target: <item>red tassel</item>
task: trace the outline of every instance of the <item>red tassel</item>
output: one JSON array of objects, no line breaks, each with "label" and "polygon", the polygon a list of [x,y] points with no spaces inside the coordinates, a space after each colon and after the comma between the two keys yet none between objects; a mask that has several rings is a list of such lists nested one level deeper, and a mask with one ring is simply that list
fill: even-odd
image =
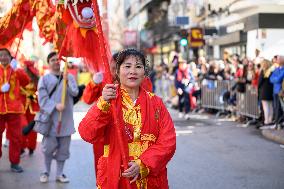
[{"label": "red tassel", "polygon": [[[67,32],[65,37],[67,42],[66,45],[61,46],[62,55],[64,56],[83,57],[85,63],[91,71],[96,72],[100,71],[104,72],[105,68],[103,64],[102,53],[101,55],[102,44],[100,44],[99,39],[98,33],[94,30],[89,30],[86,32],[86,36],[83,36],[83,35],[80,28],[76,28],[73,23],[67,28]],[[108,61],[110,61],[110,55],[108,55]]]}]

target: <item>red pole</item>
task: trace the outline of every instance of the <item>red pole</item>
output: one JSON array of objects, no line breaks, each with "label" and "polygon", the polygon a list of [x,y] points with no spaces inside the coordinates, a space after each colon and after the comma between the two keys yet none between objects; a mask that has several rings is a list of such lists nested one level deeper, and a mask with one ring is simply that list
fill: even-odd
[{"label": "red pole", "polygon": [[[102,46],[102,55],[103,63],[106,69],[105,70],[107,76],[106,79],[107,79],[106,82],[108,83],[112,83],[112,76],[111,74],[107,56],[106,45],[104,40],[103,33],[100,16],[99,11],[99,7],[97,1],[98,0],[92,0],[94,8],[94,13],[95,15],[98,32],[99,40],[100,44],[104,44]],[[115,128],[118,135],[118,138],[117,138],[121,153],[122,157],[123,164],[123,168],[125,171],[128,167],[128,159],[126,155],[126,152],[124,148],[123,141],[123,136],[119,125],[119,121],[116,112],[115,106],[115,102],[113,99],[111,102],[112,113],[115,125]],[[129,181],[126,188],[131,189]]]},{"label": "red pole", "polygon": [[[27,16],[24,20],[24,22],[22,26],[20,35],[18,44],[17,45],[16,54],[15,52],[15,57],[13,58],[17,59],[18,52],[19,50],[19,46],[20,46],[23,35],[23,31],[24,31],[27,18]],[[12,68],[9,74],[7,82],[8,81],[9,84],[11,76],[13,72],[13,70]]]}]

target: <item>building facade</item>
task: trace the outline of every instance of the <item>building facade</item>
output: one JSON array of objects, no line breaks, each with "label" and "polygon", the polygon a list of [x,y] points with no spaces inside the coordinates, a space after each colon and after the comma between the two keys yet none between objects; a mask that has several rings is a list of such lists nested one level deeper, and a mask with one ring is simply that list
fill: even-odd
[{"label": "building facade", "polygon": [[124,1],[125,0],[114,0],[116,1],[111,0],[113,1],[108,1],[108,28],[109,28],[108,32],[108,36],[109,42],[111,49],[113,52],[117,52],[123,49],[123,42],[124,44],[123,37],[122,37],[124,33],[125,23]]},{"label": "building facade", "polygon": [[260,50],[262,56],[269,58],[277,54],[281,54],[280,49],[284,49],[284,22],[280,21],[284,19],[284,0],[260,0],[256,1],[244,0],[229,0],[225,1],[217,0],[204,0],[204,4],[202,6],[204,10],[200,20],[197,24],[204,28],[216,28],[218,34],[207,38],[206,45],[207,54],[213,58],[218,58],[222,57],[223,52],[226,51],[232,54],[236,53],[243,57],[248,57],[252,59],[255,57],[255,51],[256,49]]}]

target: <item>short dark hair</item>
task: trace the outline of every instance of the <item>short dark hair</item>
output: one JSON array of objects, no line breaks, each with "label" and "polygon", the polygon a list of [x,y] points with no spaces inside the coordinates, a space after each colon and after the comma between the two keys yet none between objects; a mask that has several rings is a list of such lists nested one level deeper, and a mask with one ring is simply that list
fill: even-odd
[{"label": "short dark hair", "polygon": [[50,59],[54,56],[58,54],[57,52],[53,51],[54,52],[50,52],[47,57],[47,63],[49,64]]},{"label": "short dark hair", "polygon": [[10,52],[7,48],[0,48],[0,51],[4,51],[7,52],[11,59],[13,58]]},{"label": "short dark hair", "polygon": [[118,51],[116,54],[115,52],[112,56],[112,59],[116,62],[119,54]]},{"label": "short dark hair", "polygon": [[118,56],[116,60],[116,68],[118,72],[121,65],[125,60],[127,58],[131,56],[133,56],[139,59],[142,63],[144,67],[144,68],[146,72],[146,59],[143,53],[135,49],[126,49],[124,50],[119,53],[118,52]]}]

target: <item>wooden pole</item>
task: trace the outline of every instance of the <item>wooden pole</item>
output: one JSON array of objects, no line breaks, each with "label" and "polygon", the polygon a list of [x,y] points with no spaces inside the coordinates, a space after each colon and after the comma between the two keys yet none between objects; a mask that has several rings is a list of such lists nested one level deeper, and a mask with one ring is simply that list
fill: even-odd
[{"label": "wooden pole", "polygon": [[[63,85],[61,97],[61,105],[62,103],[65,107],[65,102],[67,90],[67,80],[65,77],[63,80]],[[62,125],[62,112],[59,112],[59,117],[58,121],[57,134],[60,134],[61,129]],[[68,65],[67,60],[64,59],[64,68],[63,75],[67,75],[68,67],[67,69]]]}]

